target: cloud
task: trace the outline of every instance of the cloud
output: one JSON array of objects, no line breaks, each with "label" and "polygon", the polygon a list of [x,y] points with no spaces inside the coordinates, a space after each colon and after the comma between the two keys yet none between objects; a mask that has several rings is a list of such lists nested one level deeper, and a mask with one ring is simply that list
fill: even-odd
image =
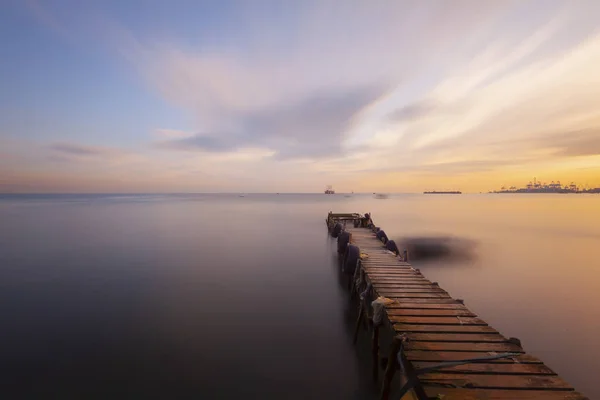
[{"label": "cloud", "polygon": [[340,154],[344,134],[350,128],[353,119],[363,109],[383,94],[386,88],[383,84],[363,87],[340,90],[328,90],[288,104],[277,105],[270,108],[232,117],[238,126],[237,131],[215,133],[199,134],[179,139],[174,139],[160,142],[159,147],[167,149],[186,150],[199,150],[211,152],[228,152],[250,147],[272,149],[278,159],[285,159],[301,157],[320,157]]},{"label": "cloud", "polygon": [[193,135],[193,133],[186,131],[171,129],[157,129],[155,132],[157,136],[165,138],[178,138],[189,137]]},{"label": "cloud", "polygon": [[593,129],[577,131],[559,134],[553,134],[537,140],[539,145],[543,145],[547,147],[556,149],[556,154],[561,156],[574,157],[600,155],[600,124],[597,128]]},{"label": "cloud", "polygon": [[116,158],[129,154],[123,150],[115,148],[98,146],[88,146],[75,143],[67,143],[63,142],[61,143],[56,143],[49,146],[50,149],[59,154],[70,156],[84,157],[105,158]]},{"label": "cloud", "polygon": [[[386,89],[411,80],[421,64],[439,58],[437,50],[448,45],[448,36],[456,35],[457,27],[447,20],[461,21],[460,29],[478,28],[506,6],[465,2],[476,17],[471,18],[453,7],[418,6],[404,2],[382,2],[377,6],[355,3],[324,1],[292,6],[279,18],[286,18],[282,40],[281,24],[273,23],[255,10],[243,9],[245,21],[256,21],[236,27],[243,35],[243,47],[229,43],[216,47],[212,44],[195,46],[176,40],[150,41],[125,29],[119,32],[126,40],[114,42],[149,85],[171,103],[187,110],[196,122],[194,137],[158,143],[163,148],[222,152],[235,151],[246,146],[258,146],[276,151],[274,160],[315,159],[337,156],[355,150],[351,145],[352,131],[364,125],[366,118],[362,111],[371,107],[387,95]],[[421,32],[420,23],[427,24],[429,18],[436,21],[436,32],[426,29],[428,38],[427,51],[412,39],[413,34]]]},{"label": "cloud", "polygon": [[436,109],[435,105],[431,102],[425,101],[420,101],[402,107],[389,114],[389,117],[392,122],[403,122],[412,121],[423,117],[431,113]]}]

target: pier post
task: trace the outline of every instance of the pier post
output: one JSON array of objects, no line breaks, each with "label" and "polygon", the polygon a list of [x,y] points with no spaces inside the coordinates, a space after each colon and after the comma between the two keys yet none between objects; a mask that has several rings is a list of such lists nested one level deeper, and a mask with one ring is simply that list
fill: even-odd
[{"label": "pier post", "polygon": [[404,249],[403,254],[403,260],[404,262],[408,262],[408,253],[407,249]]},{"label": "pier post", "polygon": [[363,301],[359,302],[359,312],[358,317],[356,323],[353,339],[353,342],[355,345],[358,339],[358,335],[363,316],[363,307],[362,302]]},{"label": "pier post", "polygon": [[393,340],[385,371],[384,376],[380,398],[380,400],[388,400],[389,398],[391,383],[392,380],[397,368],[397,355],[400,350],[404,338],[399,336],[395,336]]},{"label": "pier post", "polygon": [[374,325],[372,340],[372,362],[373,382],[377,382],[378,378],[379,364],[379,325]]}]

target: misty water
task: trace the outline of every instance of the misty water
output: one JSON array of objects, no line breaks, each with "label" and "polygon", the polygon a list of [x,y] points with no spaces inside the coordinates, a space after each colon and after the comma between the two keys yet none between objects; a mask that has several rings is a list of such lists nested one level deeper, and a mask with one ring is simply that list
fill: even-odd
[{"label": "misty water", "polygon": [[327,212],[371,212],[375,223],[384,228],[391,239],[443,236],[471,243],[470,256],[412,261],[430,279],[438,283],[506,336],[518,337],[527,351],[540,358],[579,390],[592,398],[600,397],[600,391],[594,381],[600,368],[600,255],[600,195],[395,195],[380,201],[369,195],[217,195],[94,195],[0,196],[0,385],[3,397],[20,398],[43,395],[47,398],[275,398],[302,399],[311,398],[361,399],[374,396],[369,380],[369,364],[351,343],[352,322],[346,290],[340,286],[334,264],[332,240],[326,236],[325,219]]}]

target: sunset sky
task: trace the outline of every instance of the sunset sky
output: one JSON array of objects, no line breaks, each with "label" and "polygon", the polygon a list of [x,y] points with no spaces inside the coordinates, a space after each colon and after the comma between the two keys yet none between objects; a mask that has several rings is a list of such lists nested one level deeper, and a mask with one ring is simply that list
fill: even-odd
[{"label": "sunset sky", "polygon": [[160,1],[4,0],[0,6],[0,192],[320,192],[330,183],[337,191],[394,192],[453,189],[476,192],[523,184],[534,178],[600,187],[600,0],[565,0],[513,1],[507,0],[355,1],[351,0],[253,1]]}]

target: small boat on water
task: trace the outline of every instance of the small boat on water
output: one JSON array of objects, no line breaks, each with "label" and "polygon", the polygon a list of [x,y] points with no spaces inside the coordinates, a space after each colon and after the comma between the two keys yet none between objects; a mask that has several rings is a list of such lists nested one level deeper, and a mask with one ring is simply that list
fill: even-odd
[{"label": "small boat on water", "polygon": [[386,194],[378,193],[376,195],[375,193],[375,198],[378,199],[387,199],[390,197]]}]

